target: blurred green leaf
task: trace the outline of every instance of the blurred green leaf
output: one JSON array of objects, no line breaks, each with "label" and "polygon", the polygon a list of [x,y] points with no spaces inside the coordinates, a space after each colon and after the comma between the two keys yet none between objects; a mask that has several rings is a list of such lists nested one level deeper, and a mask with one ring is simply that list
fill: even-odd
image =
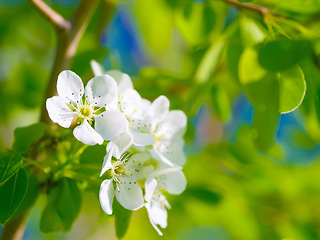
[{"label": "blurred green leaf", "polygon": [[80,164],[98,164],[99,166],[102,165],[104,157],[106,154],[106,146],[102,145],[96,145],[92,146],[89,146],[84,150],[80,156]]},{"label": "blurred green leaf", "polygon": [[60,231],[69,232],[80,211],[81,205],[81,194],[76,182],[73,179],[63,178],[49,191],[48,196],[48,202],[41,216],[40,225],[40,229],[43,233],[47,233],[51,232]]},{"label": "blurred green leaf", "polygon": [[247,47],[243,52],[240,58],[239,63],[239,74],[238,72],[239,77],[239,81],[243,84],[247,84],[253,82],[259,81],[260,80],[266,75],[267,71],[263,68],[261,66],[258,61],[258,54],[254,47]]},{"label": "blurred green leaf", "polygon": [[104,160],[104,158],[106,154],[106,146],[102,145],[93,145],[95,146],[90,146],[85,149],[80,156],[80,160],[78,165],[75,166],[78,168],[78,171],[89,176],[99,176],[100,174],[102,164]]},{"label": "blurred green leaf", "polygon": [[225,45],[225,39],[224,37],[220,37],[220,38],[213,42],[203,57],[196,71],[195,76],[195,81],[198,83],[202,84],[207,82],[210,78],[218,66],[220,62]]},{"label": "blurred green leaf", "polygon": [[115,220],[115,229],[117,237],[120,239],[124,237],[126,233],[129,226],[130,221],[131,217],[132,211],[126,209],[121,206],[116,199],[114,199],[112,208],[113,208]]},{"label": "blurred green leaf", "polygon": [[238,72],[239,72],[238,68],[240,58],[243,52],[243,48],[244,49],[241,42],[239,41],[241,40],[237,41],[234,40],[234,42],[230,41],[229,42],[226,48],[226,60],[228,68],[233,77],[237,80],[239,80]]},{"label": "blurred green leaf", "polygon": [[9,152],[4,152],[6,153],[0,153],[0,186],[4,183],[14,174],[18,171],[22,163],[22,159],[20,155]]},{"label": "blurred green leaf", "polygon": [[208,36],[211,30],[214,28],[216,20],[216,15],[214,10],[210,6],[207,2],[202,3],[188,0],[186,1],[182,1],[180,6],[176,12],[175,17],[177,27],[186,40],[189,44],[194,45],[198,44],[204,41]]},{"label": "blurred green leaf", "polygon": [[40,225],[40,231],[43,233],[48,233],[52,232],[63,231],[64,230],[64,226],[63,224],[60,216],[56,210],[52,205],[48,203],[48,204],[45,208],[41,216]]},{"label": "blurred green leaf", "polygon": [[47,125],[41,122],[25,127],[16,128],[14,131],[14,135],[13,150],[16,152],[24,154],[28,151],[32,144],[33,144],[42,138],[47,128]]},{"label": "blurred green leaf", "polygon": [[240,21],[240,28],[242,41],[244,45],[251,46],[259,43],[264,41],[266,35],[265,31],[261,25],[253,19],[252,18],[248,18],[245,14],[242,14],[239,21]]},{"label": "blurred green leaf", "polygon": [[24,169],[20,168],[20,170],[13,175],[8,181],[1,186],[0,187],[0,224],[5,224],[15,212],[23,200],[27,190],[28,186],[28,177]]},{"label": "blurred green leaf", "polygon": [[228,120],[230,118],[231,114],[231,103],[228,95],[224,88],[220,86],[213,86],[211,90],[211,101],[215,115],[219,120],[224,122]]},{"label": "blurred green leaf", "polygon": [[[154,49],[159,51],[165,49],[169,45],[171,38],[171,32],[173,28],[173,20],[172,11],[168,5],[164,1],[160,0],[147,1],[141,0],[136,1],[135,11],[138,22],[143,35],[148,45]],[[148,19],[148,21],[144,20]]]},{"label": "blurred green leaf", "polygon": [[90,67],[90,62],[93,58],[94,59],[99,62],[103,60],[108,53],[108,50],[104,48],[100,47],[96,47],[96,48],[80,52],[76,55],[75,59],[72,64],[71,70],[75,72],[80,76],[83,76]]},{"label": "blurred green leaf", "polygon": [[260,65],[268,70],[273,71],[281,71],[292,67],[300,62],[304,58],[310,54],[310,42],[306,40],[300,40],[278,39],[280,40],[275,40],[268,42],[260,48],[258,57]]},{"label": "blurred green leaf", "polygon": [[265,152],[270,149],[274,142],[275,132],[278,120],[279,114],[278,115],[279,107],[279,84],[274,73],[269,73],[260,81],[245,85],[245,91],[248,98],[254,106],[254,117],[252,133],[251,134],[258,149]]},{"label": "blurred green leaf", "polygon": [[212,191],[206,188],[199,186],[195,187],[188,187],[185,192],[184,194],[189,195],[198,199],[206,203],[211,204],[217,204],[221,202],[222,198],[222,197],[219,193],[215,192]]},{"label": "blurred green leaf", "polygon": [[298,66],[295,67],[286,71],[280,72],[278,76],[279,78],[280,97],[279,108],[279,112],[282,113],[287,113],[292,111],[296,109],[302,102],[306,92],[306,84],[303,72],[302,71]]}]

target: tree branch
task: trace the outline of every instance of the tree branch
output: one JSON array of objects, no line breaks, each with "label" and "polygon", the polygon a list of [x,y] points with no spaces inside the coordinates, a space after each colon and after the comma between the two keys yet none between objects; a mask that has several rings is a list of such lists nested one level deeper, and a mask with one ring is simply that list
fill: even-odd
[{"label": "tree branch", "polygon": [[222,1],[239,9],[247,9],[256,12],[260,14],[265,15],[269,14],[277,16],[277,14],[273,12],[269,9],[268,8],[253,4],[249,3],[245,3],[239,2],[236,0],[222,0]]},{"label": "tree branch", "polygon": [[61,15],[56,12],[49,6],[44,2],[41,0],[28,0],[45,18],[49,20],[54,27],[59,31],[65,31],[69,30],[71,26],[70,22],[64,19]]},{"label": "tree branch", "polygon": [[19,240],[23,238],[24,231],[25,227],[25,224],[27,213],[23,213],[22,215],[13,220],[8,222],[5,226],[1,235],[0,240]]},{"label": "tree branch", "polygon": [[[79,44],[81,38],[84,32],[87,27],[92,16],[95,11],[100,0],[81,0],[70,22],[72,27],[67,31],[57,31],[57,46],[55,59],[51,74],[45,95],[45,99],[54,95],[56,95],[56,84],[57,78],[60,72],[69,68],[72,60],[75,54]],[[45,101],[44,101],[41,112],[40,120],[47,123],[52,123],[48,116],[46,108]]]}]

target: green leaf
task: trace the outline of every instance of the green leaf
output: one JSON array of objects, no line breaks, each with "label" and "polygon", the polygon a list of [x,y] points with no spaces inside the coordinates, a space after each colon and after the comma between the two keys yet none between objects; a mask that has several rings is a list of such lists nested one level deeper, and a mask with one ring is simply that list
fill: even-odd
[{"label": "green leaf", "polygon": [[295,66],[295,67],[286,71],[281,72],[278,74],[279,80],[280,95],[279,110],[280,113],[287,113],[292,111],[299,107],[303,100],[306,92],[306,84],[303,72],[302,71],[298,66]]},{"label": "green leaf", "polygon": [[271,41],[262,46],[259,51],[258,59],[261,66],[268,70],[273,71],[281,71],[292,67],[297,64],[310,53],[310,42],[306,40],[296,40],[280,39],[278,40]]},{"label": "green leaf", "polygon": [[202,84],[207,82],[210,78],[218,66],[220,62],[225,45],[225,39],[224,37],[220,37],[220,38],[213,42],[203,57],[196,71],[195,76],[195,81],[198,83]]},{"label": "green leaf", "polygon": [[205,3],[201,3],[188,0],[190,1],[183,1],[180,7],[176,12],[175,16],[176,24],[178,29],[184,37],[187,42],[192,45],[198,44],[206,40],[211,31],[214,27],[216,22],[216,15],[214,10],[209,5]]},{"label": "green leaf", "polygon": [[99,166],[102,165],[104,157],[106,154],[106,147],[103,145],[96,145],[92,146],[89,146],[84,150],[80,156],[80,164],[99,164]]},{"label": "green leaf", "polygon": [[239,74],[238,76],[239,68],[239,61],[241,56],[243,52],[243,47],[240,41],[238,42],[232,42],[230,41],[226,49],[226,60],[229,71],[236,80],[239,80]]},{"label": "green leaf", "polygon": [[279,116],[278,109],[279,111],[279,84],[275,74],[269,72],[261,81],[252,83],[245,85],[245,91],[248,98],[254,106],[254,117],[252,130],[251,135],[257,148],[261,151],[266,152],[272,147],[274,143],[275,133]]},{"label": "green leaf", "polygon": [[23,200],[20,205],[15,212],[12,217],[11,220],[17,217],[31,208],[34,203],[35,203],[37,198],[39,194],[40,186],[36,176],[33,174],[28,174],[29,177],[28,188]]},{"label": "green leaf", "polygon": [[20,167],[22,163],[22,160],[20,155],[9,152],[5,152],[7,153],[0,153],[0,186],[10,178],[13,174],[17,172]]},{"label": "green leaf", "polygon": [[184,193],[185,194],[190,195],[206,203],[211,204],[217,204],[222,200],[222,196],[218,193],[212,191],[203,187],[198,186],[196,187],[188,187]]},{"label": "green leaf", "polygon": [[104,158],[106,154],[106,147],[103,145],[93,145],[95,146],[90,146],[85,149],[80,156],[80,164],[76,167],[79,167],[78,171],[89,176],[99,176],[100,174],[102,164],[104,160]]},{"label": "green leaf", "polygon": [[266,36],[265,31],[261,25],[251,18],[246,17],[245,13],[244,15],[243,13],[240,18],[240,29],[242,41],[245,45],[250,46],[257,44],[264,41],[265,37]]},{"label": "green leaf", "polygon": [[239,71],[238,76],[239,74],[239,80],[242,84],[246,84],[258,81],[260,80],[266,75],[267,71],[263,68],[261,66],[258,61],[258,54],[255,48],[249,47],[243,51],[243,52],[240,58],[239,63]]},{"label": "green leaf", "polygon": [[224,122],[229,119],[229,118],[231,115],[231,105],[229,97],[225,89],[221,86],[213,86],[211,90],[211,96],[213,108],[215,115],[219,120]]},{"label": "green leaf", "polygon": [[40,231],[44,233],[48,233],[53,232],[63,231],[64,227],[61,218],[56,210],[52,205],[48,203],[43,212],[41,217],[40,224]]},{"label": "green leaf", "polygon": [[24,198],[25,195],[28,187],[28,177],[24,169],[21,168],[18,172],[17,172],[5,183],[0,187],[0,224],[5,224],[15,212],[21,203]]},{"label": "green leaf", "polygon": [[120,239],[124,237],[126,233],[129,226],[132,211],[126,209],[121,206],[116,199],[113,202],[113,208],[115,219],[115,229],[117,237]]},{"label": "green leaf", "polygon": [[24,154],[27,153],[27,152],[31,145],[42,138],[44,134],[47,127],[47,125],[41,122],[25,127],[17,128],[14,131],[14,135],[13,150],[18,153]]},{"label": "green leaf", "polygon": [[[40,230],[45,233],[53,232],[58,231],[68,232],[71,228],[73,223],[76,219],[80,211],[81,205],[81,194],[79,189],[75,181],[71,179],[65,178],[59,181],[56,186],[53,187],[48,194],[48,202],[42,214],[40,222]],[[56,222],[53,225],[52,222]]]}]

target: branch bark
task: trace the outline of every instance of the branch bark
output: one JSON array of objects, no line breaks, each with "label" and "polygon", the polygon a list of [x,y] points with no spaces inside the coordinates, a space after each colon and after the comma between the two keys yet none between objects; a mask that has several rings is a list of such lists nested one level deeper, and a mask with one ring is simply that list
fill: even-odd
[{"label": "branch bark", "polygon": [[[70,26],[69,28],[64,28],[64,31],[60,31],[61,28],[56,27],[55,23],[52,25],[55,26],[57,35],[57,45],[55,58],[49,81],[45,95],[45,99],[54,95],[56,95],[56,81],[59,73],[64,70],[68,69],[78,47],[81,38],[89,23],[92,16],[95,11],[100,0],[81,0],[72,18],[69,22]],[[42,107],[41,112],[40,120],[47,123],[51,122],[46,111],[45,100],[44,103]],[[50,15],[49,12],[52,13],[50,9],[49,11],[42,15],[46,16]],[[42,1],[40,0],[29,0],[32,1]]]},{"label": "branch bark", "polygon": [[25,213],[24,213],[12,221],[5,224],[5,226],[0,238],[0,240],[19,240],[23,238],[23,234],[24,234],[26,218],[27,214]]},{"label": "branch bark", "polygon": [[[56,81],[59,73],[63,70],[68,69],[73,58],[77,50],[80,40],[88,25],[97,7],[100,0],[81,0],[70,21],[65,19],[44,2],[41,0],[28,0],[52,25],[55,28],[57,36],[57,44],[55,58],[50,77],[42,107],[40,120],[49,123],[51,122],[47,114],[44,100],[56,94]],[[18,240],[22,239],[24,232],[27,213],[26,213],[6,224],[1,235],[0,240]]]},{"label": "branch bark", "polygon": [[70,22],[65,19],[59,14],[56,12],[44,2],[41,0],[28,0],[46,19],[50,21],[57,31],[65,31],[69,30],[71,26]]},{"label": "branch bark", "polygon": [[265,7],[249,3],[243,3],[239,2],[236,0],[221,0],[224,2],[239,9],[245,9],[253,11],[263,15],[269,14],[277,16],[277,14],[273,12],[269,9]]}]

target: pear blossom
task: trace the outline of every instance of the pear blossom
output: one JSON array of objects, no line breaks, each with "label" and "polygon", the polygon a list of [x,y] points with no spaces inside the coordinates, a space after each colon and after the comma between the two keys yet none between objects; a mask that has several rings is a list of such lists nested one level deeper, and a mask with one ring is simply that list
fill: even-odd
[{"label": "pear blossom", "polygon": [[162,228],[166,228],[167,226],[167,209],[171,209],[170,205],[164,196],[161,192],[162,191],[156,191],[152,196],[152,197],[145,205],[146,208],[148,213],[149,219],[151,223],[154,228],[158,233],[158,234],[162,236],[163,234],[159,228],[158,225]]},{"label": "pear blossom", "polygon": [[162,235],[162,233],[157,225],[158,225],[162,228],[167,228],[167,212],[166,208],[170,209],[170,206],[166,199],[162,193],[166,191],[172,194],[180,194],[185,190],[187,181],[184,175],[181,170],[181,167],[166,167],[164,168],[160,168],[152,173],[147,179],[145,183],[145,200],[147,201],[145,204],[151,224],[160,235]]},{"label": "pear blossom", "polygon": [[94,73],[97,76],[105,74],[110,76],[114,78],[118,86],[118,105],[119,109],[124,115],[128,122],[128,128],[127,130],[129,134],[132,134],[133,138],[133,144],[137,146],[142,146],[151,145],[155,143],[155,139],[153,135],[147,132],[150,128],[151,123],[148,118],[145,118],[148,101],[141,98],[140,94],[134,89],[131,79],[128,75],[117,70],[105,71],[101,65],[95,61],[91,61],[91,65]]},{"label": "pear blossom", "polygon": [[105,163],[106,166],[104,170],[108,176],[108,178],[102,182],[100,189],[99,196],[100,202],[103,209],[107,214],[112,214],[112,205],[114,196],[115,194],[119,203],[125,208],[131,210],[136,210],[140,208],[144,205],[143,193],[141,187],[137,181],[145,178],[150,175],[153,170],[153,166],[144,166],[145,161],[147,161],[150,157],[150,155],[146,153],[140,153],[132,155],[124,152],[120,159],[113,160],[106,155],[107,159]]},{"label": "pear blossom", "polygon": [[116,82],[118,86],[118,92],[119,96],[122,96],[126,90],[133,89],[133,84],[131,79],[128,74],[122,72],[118,70],[113,70],[105,71],[105,70],[102,65],[97,62],[93,60],[90,62],[94,74],[95,76],[104,75],[108,75],[115,79]]},{"label": "pear blossom", "polygon": [[150,201],[151,198],[155,190],[164,190],[171,194],[175,195],[179,195],[180,194],[184,191],[186,187],[187,181],[182,171],[182,167],[172,167],[164,166],[166,167],[161,167],[158,169],[152,172],[152,174],[146,179],[145,186],[145,198],[147,202]]},{"label": "pear blossom", "polygon": [[55,96],[48,99],[47,98],[46,105],[50,119],[54,122],[65,128],[69,128],[75,117],[80,125],[76,127],[73,132],[75,138],[87,145],[102,144],[104,140],[109,140],[119,135],[127,127],[126,120],[117,108],[117,97],[118,93],[117,89],[117,85],[114,79],[107,75],[97,76],[90,80],[85,88],[79,76],[72,71],[66,70],[59,74],[57,82],[57,91],[59,96]]},{"label": "pear blossom", "polygon": [[160,96],[151,104],[144,102],[150,107],[144,107],[148,109],[145,119],[151,123],[148,131],[155,137],[155,142],[150,150],[149,150],[153,158],[157,159],[171,166],[183,166],[186,160],[186,158],[183,150],[184,144],[183,136],[185,132],[187,122],[187,118],[184,112],[179,110],[175,110],[169,111],[169,100],[164,96]]}]

